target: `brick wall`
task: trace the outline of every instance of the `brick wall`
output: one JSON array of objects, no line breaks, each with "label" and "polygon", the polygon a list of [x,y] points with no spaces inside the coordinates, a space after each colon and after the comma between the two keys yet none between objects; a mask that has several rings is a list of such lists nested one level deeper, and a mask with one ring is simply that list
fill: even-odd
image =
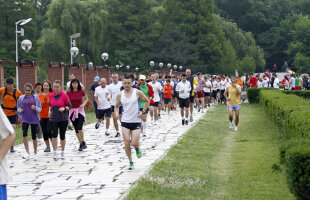
[{"label": "brick wall", "polygon": [[111,84],[110,83],[111,74],[110,69],[102,69],[101,67],[97,67],[98,69],[99,77],[102,78],[106,78],[107,82],[107,84]]},{"label": "brick wall", "polygon": [[84,70],[84,75],[85,85],[84,85],[86,89],[87,93],[89,91],[91,87],[94,82],[94,78],[97,76],[99,76],[98,70],[94,68],[87,68],[85,69]]},{"label": "brick wall", "polygon": [[14,62],[15,66],[17,64],[18,68],[19,87],[19,90],[23,92],[24,86],[26,83],[30,83],[34,86],[36,84],[37,80],[37,72],[36,74],[37,68],[37,63],[33,63],[30,65],[25,65],[21,63],[15,63]]},{"label": "brick wall", "polygon": [[52,83],[56,80],[60,80],[62,84],[62,90],[64,90],[64,65],[61,63],[51,63],[45,66],[49,67],[48,68],[48,80],[52,81],[50,82]]},{"label": "brick wall", "polygon": [[4,61],[0,60],[0,87],[4,87],[5,86],[4,83],[5,82],[4,77],[4,65],[8,63],[8,61]]},{"label": "brick wall", "polygon": [[77,78],[85,87],[84,72],[84,65],[74,66],[70,66],[69,64],[68,69],[68,77],[70,73],[74,74],[75,78]]}]

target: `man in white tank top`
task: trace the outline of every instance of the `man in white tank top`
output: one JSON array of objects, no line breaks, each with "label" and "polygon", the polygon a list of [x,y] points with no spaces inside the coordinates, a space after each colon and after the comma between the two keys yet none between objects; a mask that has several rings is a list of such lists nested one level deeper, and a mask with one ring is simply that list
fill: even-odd
[{"label": "man in white tank top", "polygon": [[[124,87],[124,89],[121,93],[117,94],[116,101],[115,110],[116,118],[119,118],[119,108],[121,104],[123,108],[123,111],[121,120],[121,124],[122,134],[125,146],[125,151],[128,158],[130,162],[129,170],[132,170],[134,166],[131,153],[130,142],[133,146],[135,148],[137,157],[141,159],[142,153],[139,147],[139,143],[141,130],[141,118],[146,117],[147,109],[149,105],[149,101],[147,97],[140,91],[136,89],[131,87],[132,85],[132,80],[130,75],[125,75],[125,76],[122,82]],[[145,106],[141,112],[140,109],[139,101],[145,101]]]}]

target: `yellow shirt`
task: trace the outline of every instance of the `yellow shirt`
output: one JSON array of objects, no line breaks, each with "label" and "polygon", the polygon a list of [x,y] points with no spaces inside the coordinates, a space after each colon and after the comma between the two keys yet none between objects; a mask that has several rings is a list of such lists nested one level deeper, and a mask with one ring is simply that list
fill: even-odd
[{"label": "yellow shirt", "polygon": [[228,96],[230,99],[231,100],[227,101],[227,105],[236,105],[240,104],[240,95],[239,95],[237,90],[239,90],[240,89],[241,91],[241,88],[242,87],[236,84],[236,88],[235,88],[231,85],[229,85],[226,89],[226,90],[228,94]]},{"label": "yellow shirt", "polygon": [[194,90],[195,86],[195,84],[197,88],[198,82],[195,77],[194,79],[193,77],[193,85],[194,89],[193,87],[191,96],[195,96]]}]

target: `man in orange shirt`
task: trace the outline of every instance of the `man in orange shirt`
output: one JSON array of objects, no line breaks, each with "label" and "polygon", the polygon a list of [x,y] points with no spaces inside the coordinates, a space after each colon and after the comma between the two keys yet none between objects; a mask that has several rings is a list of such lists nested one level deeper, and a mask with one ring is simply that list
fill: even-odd
[{"label": "man in orange shirt", "polygon": [[170,83],[172,82],[168,79],[166,82],[166,83],[164,87],[163,93],[165,108],[164,107],[166,113],[166,111],[168,106],[168,116],[170,113],[171,106],[173,91],[173,87]]},{"label": "man in orange shirt", "polygon": [[[0,103],[2,107],[5,114],[9,120],[15,131],[18,120],[16,112],[17,108],[17,102],[18,98],[23,94],[18,90],[14,89],[14,81],[12,78],[8,78],[6,81],[6,87],[0,88]],[[13,145],[10,150],[11,152],[15,152],[14,147]]]}]

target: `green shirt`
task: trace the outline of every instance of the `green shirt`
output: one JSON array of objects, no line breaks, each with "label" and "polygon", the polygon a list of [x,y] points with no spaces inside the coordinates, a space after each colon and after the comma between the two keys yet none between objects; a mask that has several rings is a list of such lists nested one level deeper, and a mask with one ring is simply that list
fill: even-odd
[{"label": "green shirt", "polygon": [[296,77],[295,80],[295,86],[300,86],[300,78]]},{"label": "green shirt", "polygon": [[[149,89],[147,85],[146,84],[144,85],[141,84],[139,87],[140,89],[147,98],[149,97]],[[140,108],[144,108],[145,104],[145,101],[140,101]]]}]

